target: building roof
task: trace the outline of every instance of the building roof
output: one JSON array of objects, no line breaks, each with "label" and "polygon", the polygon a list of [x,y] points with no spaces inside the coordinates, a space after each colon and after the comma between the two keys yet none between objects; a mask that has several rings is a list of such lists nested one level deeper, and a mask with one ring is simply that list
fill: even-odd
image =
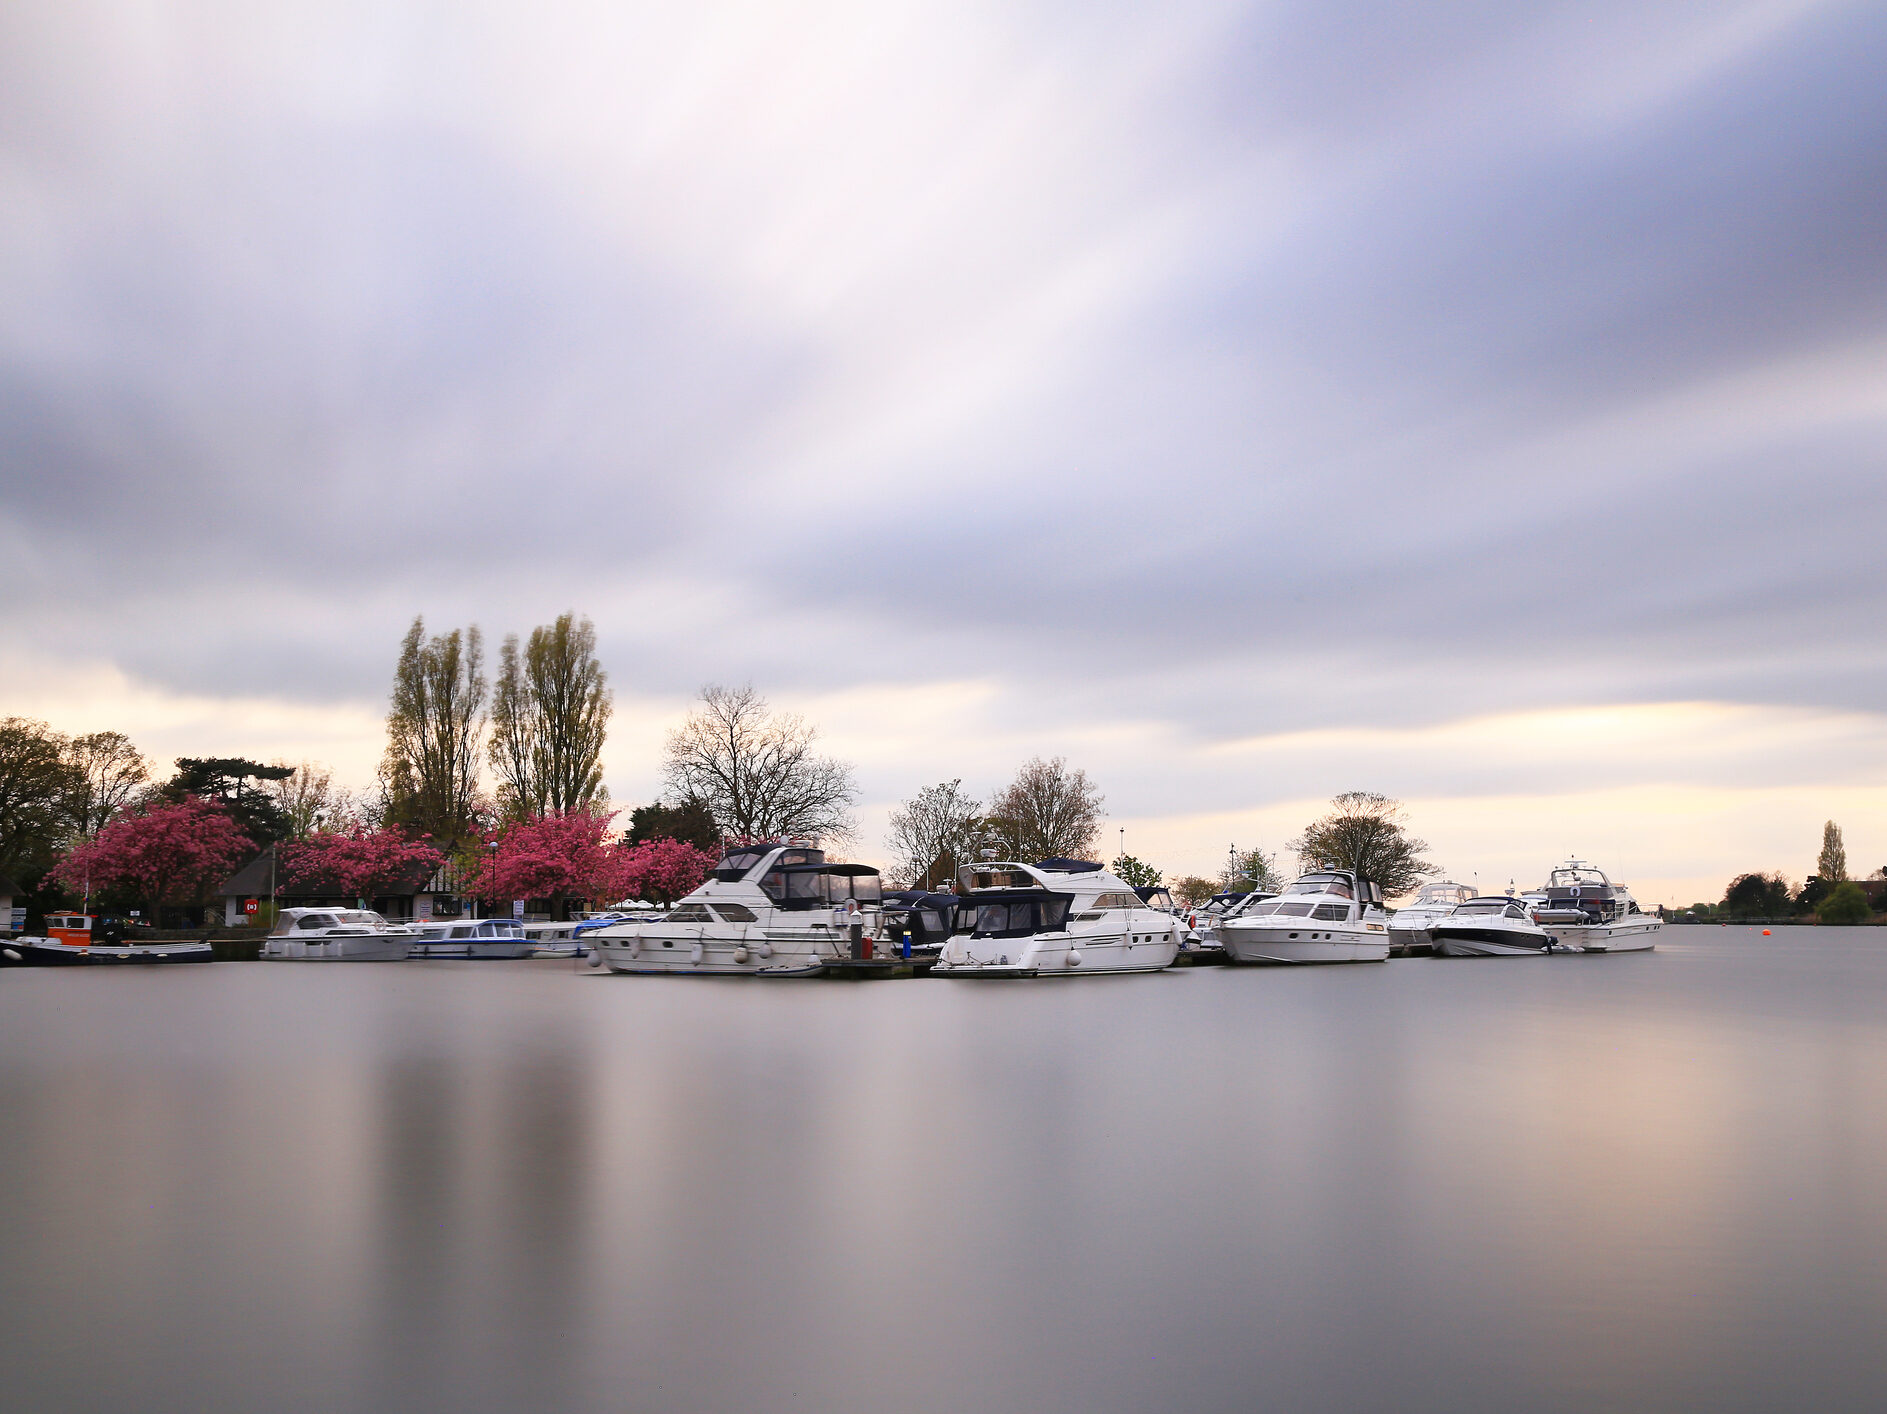
[{"label": "building roof", "polygon": [[12,897],[24,894],[27,891],[8,875],[0,872],[0,895]]}]

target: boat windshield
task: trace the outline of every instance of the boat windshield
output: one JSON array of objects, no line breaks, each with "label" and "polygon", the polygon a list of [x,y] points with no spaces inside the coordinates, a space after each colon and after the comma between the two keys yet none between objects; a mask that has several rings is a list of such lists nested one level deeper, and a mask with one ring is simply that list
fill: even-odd
[{"label": "boat windshield", "polygon": [[1484,916],[1504,916],[1516,919],[1524,919],[1526,914],[1523,904],[1519,899],[1497,898],[1474,898],[1462,904],[1455,910],[1457,914]]},{"label": "boat windshield", "polygon": [[1286,895],[1323,894],[1349,899],[1353,897],[1353,890],[1346,880],[1334,874],[1317,874],[1308,876],[1295,882],[1285,890]]},{"label": "boat windshield", "polygon": [[365,926],[384,927],[388,926],[384,917],[376,912],[367,910],[341,910],[334,915],[340,924],[350,926]]},{"label": "boat windshield", "polygon": [[807,909],[829,904],[841,904],[854,897],[861,904],[878,904],[882,902],[881,877],[874,872],[850,872],[856,866],[837,866],[829,869],[819,868],[778,869],[769,871],[761,881],[761,889],[781,908]]},{"label": "boat windshield", "polygon": [[1276,901],[1257,904],[1247,910],[1248,916],[1280,915],[1295,917],[1310,917],[1314,906],[1310,901]]},{"label": "boat windshield", "polygon": [[1030,874],[1019,868],[992,865],[988,866],[974,866],[963,871],[963,882],[966,889],[975,890],[1002,888],[1040,888],[1039,882]]},{"label": "boat windshield", "polygon": [[1468,887],[1450,882],[1434,882],[1422,886],[1416,896],[1412,906],[1418,906],[1442,904],[1453,905],[1465,902],[1474,895]]}]

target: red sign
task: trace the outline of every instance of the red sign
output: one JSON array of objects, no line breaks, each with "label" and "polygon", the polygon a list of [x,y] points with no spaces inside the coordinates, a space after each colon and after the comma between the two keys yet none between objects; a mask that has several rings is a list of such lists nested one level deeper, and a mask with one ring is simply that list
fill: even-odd
[{"label": "red sign", "polygon": [[251,898],[244,901],[244,912],[248,914],[254,914],[258,912],[258,899]]}]

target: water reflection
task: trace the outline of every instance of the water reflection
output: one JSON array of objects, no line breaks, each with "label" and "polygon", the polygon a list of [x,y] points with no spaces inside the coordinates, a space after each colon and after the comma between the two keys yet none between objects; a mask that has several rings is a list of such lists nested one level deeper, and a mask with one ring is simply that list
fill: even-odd
[{"label": "water reflection", "polygon": [[546,963],[366,968],[217,967],[201,977],[0,973],[0,1307],[9,1314],[0,1385],[47,1409],[1323,1409],[1872,1407],[1887,1383],[1873,1334],[1886,1311],[1884,956],[1843,939],[1677,929],[1653,956],[1395,963],[1387,967],[993,984],[783,985],[605,977]]}]

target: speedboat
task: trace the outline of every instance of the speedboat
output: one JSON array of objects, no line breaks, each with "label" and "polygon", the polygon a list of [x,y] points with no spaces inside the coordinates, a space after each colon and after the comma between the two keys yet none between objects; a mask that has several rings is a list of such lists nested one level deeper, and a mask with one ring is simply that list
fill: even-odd
[{"label": "speedboat", "polygon": [[1388,917],[1383,910],[1380,886],[1349,871],[1318,871],[1303,875],[1275,898],[1248,904],[1242,911],[1217,923],[1213,930],[1234,963],[1321,963],[1386,961],[1389,953]]},{"label": "speedboat", "polygon": [[576,935],[592,948],[591,964],[622,973],[675,973],[800,977],[849,972],[882,963],[881,884],[878,870],[865,865],[827,862],[821,849],[775,842],[730,848],[701,885],[670,909],[648,920],[584,923]]},{"label": "speedboat", "polygon": [[383,916],[372,910],[312,907],[283,908],[275,928],[264,941],[261,960],[346,961],[362,962],[406,960],[414,934],[407,926],[389,924]]},{"label": "speedboat", "polygon": [[437,921],[415,926],[408,955],[413,958],[480,959],[517,959],[531,956],[537,942],[526,931],[526,926],[510,919],[483,919],[452,922]]},{"label": "speedboat", "polygon": [[1626,886],[1613,884],[1601,870],[1581,860],[1570,859],[1551,871],[1545,890],[1546,902],[1534,910],[1534,919],[1551,934],[1560,946],[1577,948],[1586,952],[1615,952],[1653,949],[1662,921],[1657,915],[1642,913]]},{"label": "speedboat", "polygon": [[1389,934],[1392,951],[1400,955],[1427,952],[1431,949],[1430,925],[1473,897],[1475,892],[1471,887],[1450,881],[1433,881],[1422,885],[1411,902],[1396,909],[1389,919]]},{"label": "speedboat", "polygon": [[1534,921],[1525,900],[1512,896],[1479,896],[1464,901],[1429,927],[1435,955],[1455,957],[1484,956],[1547,955],[1559,947],[1552,935]]},{"label": "speedboat", "polygon": [[1050,858],[1035,864],[987,861],[964,867],[960,874],[959,929],[945,945],[930,975],[958,977],[1017,977],[1150,972],[1167,968],[1176,959],[1185,928],[1177,917],[1148,906],[1127,882],[1095,862]]}]

